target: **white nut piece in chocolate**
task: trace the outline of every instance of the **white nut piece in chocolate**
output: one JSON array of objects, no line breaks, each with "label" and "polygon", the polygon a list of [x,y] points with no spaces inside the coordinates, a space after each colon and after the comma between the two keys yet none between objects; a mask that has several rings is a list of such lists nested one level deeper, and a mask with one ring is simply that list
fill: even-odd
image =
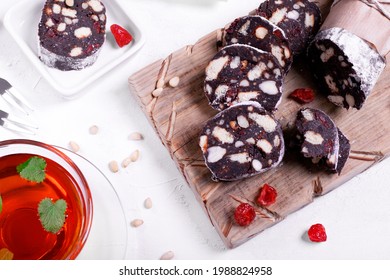
[{"label": "white nut piece in chocolate", "polygon": [[315,76],[326,91],[327,96],[330,102],[348,109],[351,107],[360,109],[371,92],[385,67],[385,59],[379,54],[377,50],[364,40],[350,32],[341,28],[336,27],[320,31],[315,37],[308,50],[308,54]]},{"label": "white nut piece in chocolate", "polygon": [[256,175],[275,167],[281,162],[284,155],[285,148],[283,134],[280,124],[274,117],[257,103],[249,101],[232,106],[220,112],[206,123],[201,133],[199,140],[199,145],[202,151],[205,162],[212,174],[211,178],[216,181],[232,181]]},{"label": "white nut piece in chocolate", "polygon": [[65,2],[68,7],[72,7],[74,4],[74,0],[65,0]]}]

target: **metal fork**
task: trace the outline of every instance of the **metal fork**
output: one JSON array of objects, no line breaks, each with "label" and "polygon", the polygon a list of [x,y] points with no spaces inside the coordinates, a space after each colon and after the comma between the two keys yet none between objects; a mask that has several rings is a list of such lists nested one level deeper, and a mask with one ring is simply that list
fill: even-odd
[{"label": "metal fork", "polygon": [[28,115],[29,114],[33,111],[32,107],[27,102],[16,88],[15,88],[6,80],[2,78],[0,78],[0,94],[6,102],[12,106],[13,107],[15,107]]},{"label": "metal fork", "polygon": [[2,110],[0,110],[0,126],[2,126],[5,128],[18,133],[26,134],[35,135],[35,132],[38,128],[39,127],[33,124],[30,124],[26,122],[22,119],[14,116],[10,116],[10,114]]}]

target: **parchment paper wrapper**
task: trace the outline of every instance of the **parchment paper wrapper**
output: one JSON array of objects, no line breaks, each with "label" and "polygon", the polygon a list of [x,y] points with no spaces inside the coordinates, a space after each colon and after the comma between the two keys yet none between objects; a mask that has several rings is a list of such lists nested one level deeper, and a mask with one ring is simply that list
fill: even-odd
[{"label": "parchment paper wrapper", "polygon": [[[372,44],[383,57],[390,53],[390,19],[375,7],[372,7],[366,4],[370,0],[336,0],[333,5],[327,17],[320,30],[323,30],[334,27],[338,27],[343,28]],[[386,2],[379,1],[384,11],[390,15],[390,0],[383,0]]]}]

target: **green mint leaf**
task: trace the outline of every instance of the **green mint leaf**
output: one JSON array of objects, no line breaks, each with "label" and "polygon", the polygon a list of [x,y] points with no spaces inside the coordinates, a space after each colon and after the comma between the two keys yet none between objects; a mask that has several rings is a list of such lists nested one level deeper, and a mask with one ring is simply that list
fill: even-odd
[{"label": "green mint leaf", "polygon": [[2,248],[1,250],[0,248],[0,260],[12,260],[14,255],[13,253],[6,248]]},{"label": "green mint leaf", "polygon": [[45,160],[44,159],[37,156],[34,156],[30,158],[25,162],[21,164],[20,164],[16,167],[17,171],[21,177],[29,181],[40,183],[44,180],[46,176],[45,171],[46,165],[47,165]]},{"label": "green mint leaf", "polygon": [[0,214],[2,212],[2,208],[3,204],[1,194],[0,196]]},{"label": "green mint leaf", "polygon": [[39,203],[38,208],[38,212],[40,221],[42,225],[45,230],[52,233],[56,233],[61,230],[65,222],[65,213],[67,206],[67,202],[63,199],[58,199],[55,203],[49,198],[45,198]]}]

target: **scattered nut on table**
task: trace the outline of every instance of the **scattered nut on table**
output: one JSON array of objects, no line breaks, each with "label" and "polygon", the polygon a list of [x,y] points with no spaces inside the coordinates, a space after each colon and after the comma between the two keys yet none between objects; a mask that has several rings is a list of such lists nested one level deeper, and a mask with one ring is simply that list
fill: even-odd
[{"label": "scattered nut on table", "polygon": [[130,156],[130,158],[131,162],[135,162],[139,159],[140,153],[140,152],[138,149],[133,152],[132,153]]},{"label": "scattered nut on table", "polygon": [[145,222],[141,219],[133,219],[135,220],[131,221],[130,225],[133,227],[138,227],[140,226]]},{"label": "scattered nut on table", "polygon": [[164,253],[160,258],[160,260],[170,260],[174,258],[174,253],[172,251],[168,251]]},{"label": "scattered nut on table", "polygon": [[154,89],[152,93],[153,97],[157,97],[161,95],[163,91],[163,88],[162,87],[158,87],[160,88],[156,88],[155,91]]},{"label": "scattered nut on table", "polygon": [[165,81],[163,77],[159,78],[156,84],[156,88],[163,88],[165,83]]},{"label": "scattered nut on table", "polygon": [[117,173],[119,171],[119,167],[117,161],[113,160],[114,161],[109,162],[109,168],[113,173]]},{"label": "scattered nut on table", "polygon": [[172,87],[177,87],[179,84],[180,80],[181,79],[177,76],[174,77],[169,80],[169,85]]},{"label": "scattered nut on table", "polygon": [[78,152],[80,150],[80,146],[75,142],[74,141],[70,141],[69,144],[70,149],[74,152]]},{"label": "scattered nut on table", "polygon": [[139,140],[143,140],[144,138],[142,134],[138,132],[134,132],[130,134],[128,138],[130,139],[128,140],[135,140],[135,141]]},{"label": "scattered nut on table", "polygon": [[99,130],[98,126],[94,125],[89,128],[89,133],[93,135],[96,135],[97,134]]},{"label": "scattered nut on table", "polygon": [[132,161],[130,156],[127,157],[123,160],[121,164],[123,168],[127,168],[128,166]]},{"label": "scattered nut on table", "polygon": [[145,199],[144,203],[144,207],[147,209],[151,209],[153,205],[152,201],[150,197],[149,197]]}]

